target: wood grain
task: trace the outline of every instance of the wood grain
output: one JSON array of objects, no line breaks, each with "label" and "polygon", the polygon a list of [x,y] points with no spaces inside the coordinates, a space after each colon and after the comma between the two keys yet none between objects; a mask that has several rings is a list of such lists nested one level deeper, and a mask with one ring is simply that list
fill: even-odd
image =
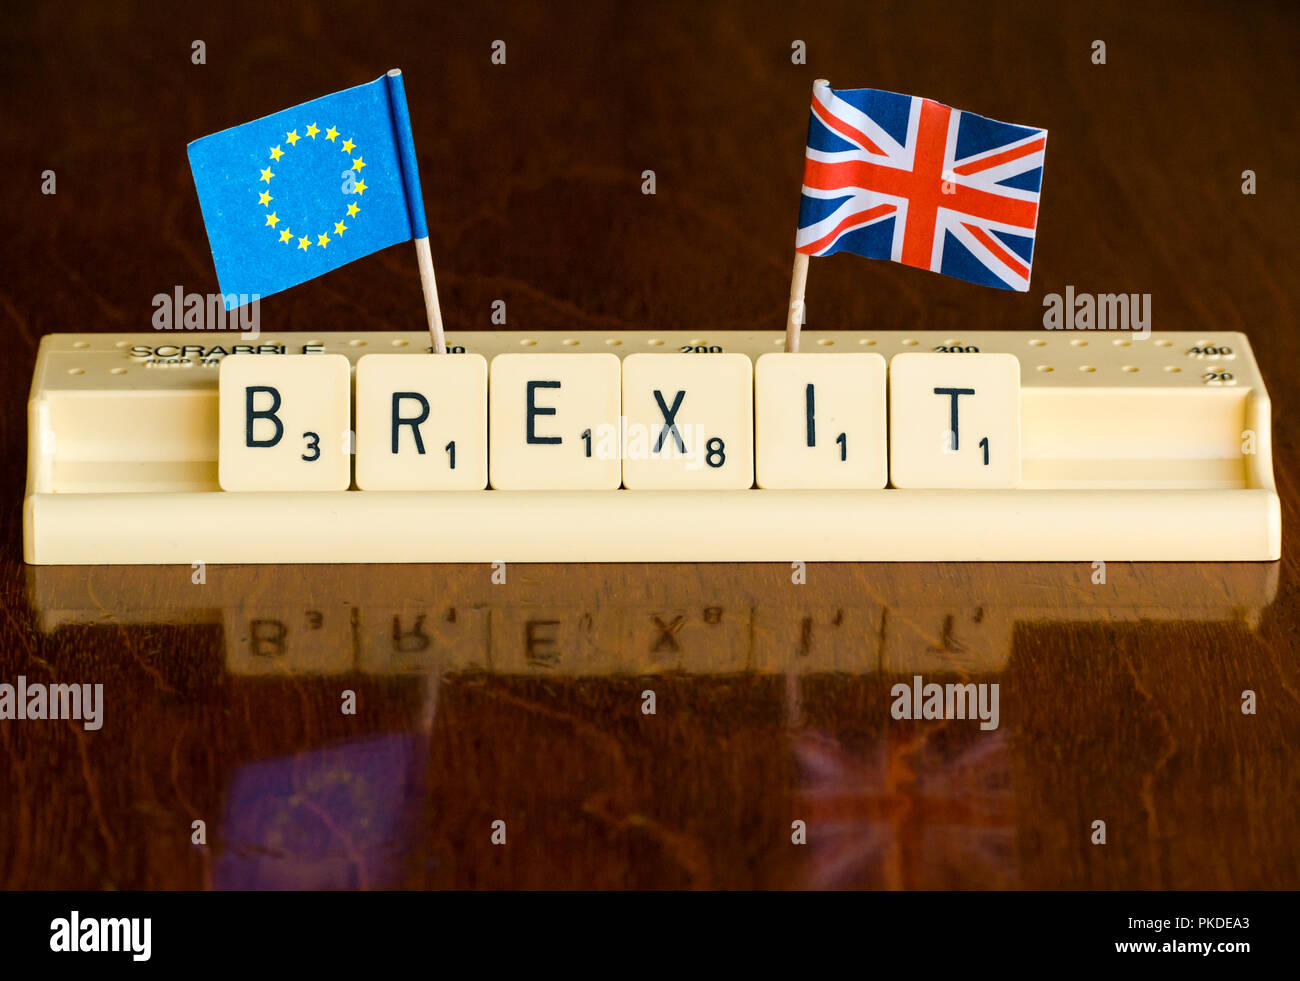
[{"label": "wood grain", "polygon": [[[1299,885],[1300,703],[1297,513],[1295,237],[1300,144],[1292,125],[1298,20],[1295,6],[941,4],[877,3],[527,7],[504,5],[229,4],[212,13],[160,4],[20,7],[0,27],[0,135],[8,165],[0,307],[8,345],[3,374],[0,681],[104,683],[105,725],[0,721],[0,882],[5,888],[458,887],[831,888],[1294,888]],[[847,255],[811,263],[810,328],[1036,329],[1046,292],[1150,292],[1156,329],[1247,331],[1274,399],[1275,464],[1284,513],[1284,560],[1272,564],[1110,564],[1102,586],[1087,565],[813,565],[799,586],[787,566],[514,566],[497,586],[485,566],[209,568],[204,586],[185,568],[25,568],[20,551],[26,393],[39,335],[59,330],[147,330],[154,293],[217,288],[183,148],[195,138],[398,67],[404,68],[448,328],[489,328],[492,300],[506,299],[510,326],[532,330],[783,326],[810,80],[909,91],[1051,131],[1033,290],[1017,296]],[[274,329],[418,329],[424,310],[410,246],[394,248],[262,303]],[[914,676],[1000,684],[1001,723],[894,721],[890,687]],[[790,844],[793,820],[808,822],[808,846]],[[1092,821],[1107,821],[1107,845],[1089,844]],[[58,194],[41,195],[39,174],[56,171]],[[507,41],[507,65],[489,63],[494,39]],[[808,44],[808,65],[790,64],[794,39]],[[206,821],[208,844],[191,844],[191,821]],[[1258,715],[1240,712],[1245,689],[1258,693]],[[508,845],[490,843],[494,820],[506,821]],[[206,42],[207,64],[190,64],[193,40]],[[641,194],[643,170],[656,171],[657,194]],[[1107,64],[1090,62],[1095,39],[1107,41]],[[356,693],[357,715],[339,711],[344,689]],[[1258,194],[1241,194],[1246,169],[1257,173]]]}]

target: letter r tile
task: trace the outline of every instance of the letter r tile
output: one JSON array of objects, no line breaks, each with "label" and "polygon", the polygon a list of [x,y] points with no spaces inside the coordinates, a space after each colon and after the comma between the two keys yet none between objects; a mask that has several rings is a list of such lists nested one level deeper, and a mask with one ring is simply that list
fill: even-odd
[{"label": "letter r tile", "polygon": [[371,354],[360,358],[356,368],[356,484],[360,490],[482,490],[487,486],[488,466],[487,421],[488,368],[484,356],[474,353],[451,354]]}]

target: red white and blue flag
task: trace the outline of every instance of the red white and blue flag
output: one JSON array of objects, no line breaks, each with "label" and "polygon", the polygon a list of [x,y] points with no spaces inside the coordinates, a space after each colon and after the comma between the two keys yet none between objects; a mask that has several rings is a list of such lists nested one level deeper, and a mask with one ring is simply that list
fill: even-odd
[{"label": "red white and blue flag", "polygon": [[888,259],[984,285],[1020,291],[1028,291],[1047,130],[999,122],[926,99],[871,89],[839,90],[817,84],[812,102],[796,251],[822,257],[842,250],[871,258]]}]

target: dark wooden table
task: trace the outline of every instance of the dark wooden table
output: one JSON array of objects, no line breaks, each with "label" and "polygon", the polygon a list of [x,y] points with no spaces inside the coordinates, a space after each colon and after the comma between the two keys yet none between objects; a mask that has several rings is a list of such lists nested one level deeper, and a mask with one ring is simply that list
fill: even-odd
[{"label": "dark wooden table", "polygon": [[[3,326],[0,681],[103,682],[105,724],[0,721],[0,885],[7,887],[884,887],[1293,888],[1300,885],[1300,596],[1297,592],[1297,335],[1295,322],[1297,6],[1293,4],[931,4],[579,5],[547,12],[494,4],[226,4],[186,15],[165,4],[15,7],[0,26],[0,140],[6,161],[0,299]],[[223,567],[195,586],[188,568],[28,568],[20,561],[26,395],[39,336],[50,331],[147,331],[155,293],[217,289],[184,149],[189,140],[401,67],[405,70],[446,317],[453,329],[489,328],[492,301],[506,299],[511,328],[782,327],[810,86],[814,78],[914,93],[1052,131],[1033,289],[1021,296],[846,256],[814,262],[808,290],[812,328],[1037,329],[1046,292],[1150,292],[1156,328],[1247,331],[1274,399],[1274,461],[1284,509],[1284,559],[1276,564],[1110,564],[1106,585],[1093,585],[1088,564],[814,565],[798,587],[785,566],[512,566],[506,585],[491,585],[487,567]],[[417,329],[423,317],[413,253],[403,245],[263,302],[263,329]],[[889,688],[916,675],[1001,684],[1001,725],[894,721]],[[808,845],[791,844],[793,821],[807,821]],[[807,42],[808,65],[791,64],[793,41]],[[57,195],[41,194],[42,171],[56,171]],[[507,42],[506,66],[489,61],[495,39]],[[656,171],[657,195],[640,193],[645,169]],[[1241,713],[1245,689],[1257,692],[1258,714]],[[1243,170],[1256,172],[1257,194],[1242,195]],[[1095,820],[1106,821],[1107,844],[1090,843]],[[490,842],[496,820],[507,822],[507,845]],[[1106,41],[1106,65],[1092,63],[1093,41]],[[191,64],[193,41],[205,42],[206,64]],[[642,714],[643,692],[655,691],[657,714]]]}]

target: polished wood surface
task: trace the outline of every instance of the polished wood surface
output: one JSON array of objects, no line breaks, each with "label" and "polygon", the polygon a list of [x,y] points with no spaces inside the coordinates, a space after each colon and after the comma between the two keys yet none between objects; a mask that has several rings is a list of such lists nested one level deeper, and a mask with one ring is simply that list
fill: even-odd
[{"label": "polished wood surface", "polygon": [[[1230,888],[1300,887],[1300,687],[1296,528],[1300,453],[1289,421],[1297,410],[1294,251],[1300,142],[1292,125],[1298,13],[1293,4],[933,5],[829,3],[815,5],[586,5],[549,12],[512,5],[224,5],[219,12],[178,13],[168,5],[20,6],[0,28],[7,185],[0,313],[6,332],[0,436],[5,452],[0,599],[0,681],[103,683],[103,729],[68,722],[0,721],[0,883],[6,888],[470,887],[931,888],[963,887]],[[811,263],[808,324],[814,328],[1037,329],[1046,292],[1150,292],[1156,329],[1233,329],[1248,333],[1274,400],[1274,465],[1285,516],[1281,563],[1109,564],[1099,585],[1090,564],[811,565],[801,586],[788,565],[511,566],[502,585],[487,566],[209,567],[200,585],[189,568],[27,568],[20,559],[26,391],[40,334],[65,330],[147,330],[156,292],[217,289],[183,147],[198,137],[397,67],[404,68],[448,327],[489,329],[492,301],[506,299],[510,327],[532,330],[783,326],[809,89],[814,77],[920,94],[1051,131],[1033,290],[1024,296],[988,290],[903,267],[842,256]],[[415,255],[404,245],[262,302],[264,329],[413,329],[422,321]],[[891,687],[914,677],[1000,684],[1000,725],[893,719]],[[507,65],[490,64],[493,40],[507,41]],[[808,65],[790,64],[794,40],[807,42]],[[39,193],[44,170],[57,172],[57,195]],[[807,822],[808,845],[791,844],[793,821]],[[192,41],[205,41],[207,64],[191,65]],[[1093,40],[1107,42],[1107,64],[1092,64]],[[656,171],[657,194],[640,193],[645,169]],[[1240,711],[1244,690],[1257,693],[1257,715]],[[1106,821],[1107,844],[1090,843],[1095,820]],[[191,843],[193,821],[206,822],[207,844]],[[505,821],[507,844],[492,844],[492,822]],[[1248,168],[1259,193],[1241,194]]]}]

